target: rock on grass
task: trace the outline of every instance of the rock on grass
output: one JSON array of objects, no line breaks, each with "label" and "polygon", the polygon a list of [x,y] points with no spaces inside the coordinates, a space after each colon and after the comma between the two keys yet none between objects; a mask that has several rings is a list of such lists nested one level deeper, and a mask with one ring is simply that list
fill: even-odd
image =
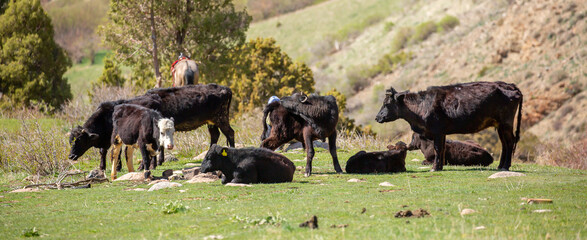
[{"label": "rock on grass", "polygon": [[489,178],[491,179],[496,178],[512,177],[527,176],[523,173],[507,171],[500,171],[502,172],[495,173],[488,177]]}]

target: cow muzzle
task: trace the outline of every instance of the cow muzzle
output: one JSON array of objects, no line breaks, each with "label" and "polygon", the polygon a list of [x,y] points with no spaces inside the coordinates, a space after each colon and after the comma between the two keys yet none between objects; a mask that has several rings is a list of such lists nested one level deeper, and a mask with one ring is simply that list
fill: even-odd
[{"label": "cow muzzle", "polygon": [[167,144],[166,147],[167,150],[172,150],[174,147],[174,145],[172,144]]}]

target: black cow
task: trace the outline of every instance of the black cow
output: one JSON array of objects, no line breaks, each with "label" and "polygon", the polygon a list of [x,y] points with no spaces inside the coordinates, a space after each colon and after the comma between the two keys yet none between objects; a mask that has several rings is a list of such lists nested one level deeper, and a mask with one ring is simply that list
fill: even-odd
[{"label": "black cow", "polygon": [[400,141],[394,146],[388,146],[388,151],[369,152],[361,151],[350,157],[346,164],[345,169],[347,173],[357,173],[361,174],[370,173],[381,173],[402,172],[406,172],[405,164],[405,160],[407,153],[407,148],[406,144]]},{"label": "black cow", "polygon": [[295,166],[288,158],[281,154],[276,153],[270,150],[261,148],[243,148],[239,149],[233,148],[226,148],[213,144],[207,153],[202,163],[200,171],[204,173],[220,170],[222,173],[222,184],[231,183],[269,183],[292,182],[295,170]]},{"label": "black cow", "polygon": [[[445,164],[468,166],[474,166],[478,165],[487,166],[493,162],[493,158],[489,152],[484,149],[475,142],[471,141],[467,141],[447,140],[445,146]],[[434,144],[432,140],[427,139],[420,134],[414,133],[412,137],[412,142],[408,145],[408,150],[413,150],[420,149],[424,155],[426,160],[421,164],[428,165],[433,163],[435,156]]]},{"label": "black cow", "polygon": [[127,165],[129,172],[133,172],[132,157],[133,148],[140,148],[146,172],[149,170],[150,162],[160,148],[173,149],[173,133],[175,132],[173,119],[165,118],[157,111],[137,105],[131,104],[121,104],[116,106],[115,105],[112,119],[113,125],[113,131],[111,139],[111,143],[113,146],[111,157],[112,166],[111,179],[114,180],[117,174],[117,161],[115,161],[119,156],[122,144],[126,145],[129,153],[127,156]]},{"label": "black cow", "polygon": [[[208,124],[208,129],[211,135],[210,144],[216,144],[220,135],[219,128],[227,138],[230,146],[234,146],[234,132],[229,123],[229,107],[232,97],[232,91],[227,87],[214,84],[206,85],[191,85],[180,87],[157,89],[150,90],[145,94],[132,99],[107,102],[101,103],[97,110],[90,116],[83,126],[78,126],[72,129],[70,136],[70,142],[72,146],[69,158],[75,160],[85,153],[91,147],[100,148],[101,158],[100,169],[105,170],[106,153],[110,145],[112,130],[112,114],[116,105],[126,103],[139,105],[159,111],[165,118],[175,118],[175,130],[180,131],[189,131],[197,128],[204,124]],[[160,149],[159,165],[164,161],[164,151]],[[153,160],[152,167],[157,164]]]},{"label": "black cow", "polygon": [[[398,93],[395,89],[391,88],[386,91],[386,97],[382,107],[376,117],[376,121],[380,123],[392,121],[401,118],[409,123],[413,131],[420,134],[429,139],[433,139],[436,153],[432,171],[443,170],[446,134],[455,134],[474,133],[490,127],[496,127],[502,144],[502,153],[498,169],[508,171],[511,165],[511,159],[520,136],[520,126],[523,97],[522,93],[515,85],[502,82],[473,82],[436,87],[431,87],[424,91],[413,93],[408,91]],[[514,136],[514,124],[516,112],[518,112],[517,128]]]},{"label": "black cow", "polygon": [[[313,95],[307,96],[303,94],[297,93],[289,97],[285,97],[278,101],[267,104],[264,110],[263,123],[264,128],[261,138],[262,142],[261,147],[267,148],[273,150],[294,139],[302,142],[307,154],[307,160],[305,176],[310,176],[312,168],[312,160],[314,156],[313,140],[320,139],[323,141],[328,137],[329,150],[333,160],[334,169],[338,173],[343,173],[338,160],[336,150],[336,127],[338,120],[338,108],[336,100],[333,96],[321,96]],[[268,128],[266,121],[268,114],[272,125],[269,135],[267,134]]]}]

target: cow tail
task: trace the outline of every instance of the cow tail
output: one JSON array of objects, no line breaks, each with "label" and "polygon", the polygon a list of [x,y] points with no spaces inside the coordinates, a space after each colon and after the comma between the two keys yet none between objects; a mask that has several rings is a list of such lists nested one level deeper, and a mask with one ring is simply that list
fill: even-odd
[{"label": "cow tail", "polygon": [[194,83],[193,81],[194,77],[194,73],[189,66],[188,64],[187,67],[185,74],[184,72],[185,85],[193,85]]},{"label": "cow tail", "polygon": [[518,109],[517,126],[515,134],[515,138],[512,152],[512,156],[515,151],[517,144],[520,139],[520,132],[522,116],[522,115],[523,95],[519,89],[518,90],[520,93],[520,101]]},{"label": "cow tail", "polygon": [[263,111],[263,119],[262,117],[263,125],[263,131],[261,137],[261,141],[265,140],[266,135],[267,137],[267,132],[269,128],[269,126],[267,122],[267,118],[270,113],[278,106],[279,106],[280,102],[278,101],[274,102],[273,102],[267,105],[266,106]]}]

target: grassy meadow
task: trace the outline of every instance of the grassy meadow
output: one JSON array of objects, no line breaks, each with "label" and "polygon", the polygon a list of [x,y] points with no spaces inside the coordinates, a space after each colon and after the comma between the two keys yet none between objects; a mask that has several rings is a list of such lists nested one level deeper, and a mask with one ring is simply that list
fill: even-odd
[{"label": "grassy meadow", "polygon": [[[52,239],[86,239],[90,238],[111,239],[383,239],[457,239],[584,239],[587,234],[586,171],[527,164],[514,164],[511,170],[524,173],[528,176],[494,179],[486,178],[494,173],[497,163],[489,167],[445,167],[445,171],[431,173],[410,159],[423,157],[417,152],[408,153],[407,172],[396,174],[335,174],[327,151],[319,149],[314,161],[313,176],[305,178],[301,169],[297,170],[292,183],[276,184],[258,184],[251,187],[224,187],[220,182],[191,184],[180,181],[181,187],[150,192],[128,191],[135,188],[149,188],[146,182],[122,182],[95,184],[89,189],[48,190],[34,193],[6,193],[15,186],[1,184],[0,235],[5,239],[19,238],[34,228],[41,237]],[[420,218],[394,218],[396,212],[409,209],[413,211],[420,208],[427,210],[431,216]],[[160,176],[162,169],[182,169],[186,163],[195,161],[180,157],[180,161],[166,163],[154,172]],[[521,205],[523,197],[553,199],[554,204]],[[319,228],[313,230],[297,226],[315,214],[318,218]],[[284,153],[298,166],[305,166],[303,152],[291,152]],[[346,161],[356,150],[342,149],[338,152],[343,168]],[[87,170],[99,163],[94,160],[77,163],[78,167]],[[171,202],[179,212],[172,214],[163,213]],[[461,216],[460,211],[466,208],[474,209],[477,213]],[[385,181],[392,183],[392,188],[377,185]],[[532,211],[545,208],[552,212],[538,213]],[[365,182],[346,182],[352,178],[361,179]]]}]

